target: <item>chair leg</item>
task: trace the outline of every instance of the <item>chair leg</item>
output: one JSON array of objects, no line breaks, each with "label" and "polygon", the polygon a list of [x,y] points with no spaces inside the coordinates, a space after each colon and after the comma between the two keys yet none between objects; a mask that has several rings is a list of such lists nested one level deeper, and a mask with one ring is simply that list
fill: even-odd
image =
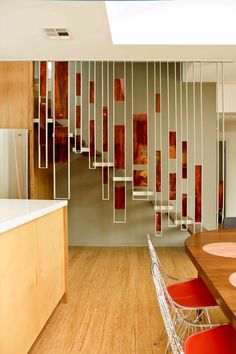
[{"label": "chair leg", "polygon": [[208,309],[205,310],[205,315],[207,319],[209,324],[211,324],[211,320],[209,314]]},{"label": "chair leg", "polygon": [[165,353],[163,354],[167,354],[169,350],[169,340],[168,342],[165,349]]}]

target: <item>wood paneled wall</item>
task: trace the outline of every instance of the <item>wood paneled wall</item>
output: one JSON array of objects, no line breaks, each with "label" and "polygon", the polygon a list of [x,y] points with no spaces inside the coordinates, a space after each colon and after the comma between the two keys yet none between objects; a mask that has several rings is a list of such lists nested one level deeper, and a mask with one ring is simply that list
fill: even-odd
[{"label": "wood paneled wall", "polygon": [[24,128],[29,129],[29,192],[30,198],[37,199],[52,199],[52,176],[51,169],[47,170],[38,170],[37,165],[37,159],[35,159],[37,152],[35,148],[34,137],[33,108],[33,62],[0,62],[0,128]]}]

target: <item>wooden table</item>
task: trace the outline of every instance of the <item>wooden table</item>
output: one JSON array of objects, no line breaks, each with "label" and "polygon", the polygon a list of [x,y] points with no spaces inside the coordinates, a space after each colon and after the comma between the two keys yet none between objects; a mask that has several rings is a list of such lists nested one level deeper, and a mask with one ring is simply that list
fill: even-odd
[{"label": "wooden table", "polygon": [[217,302],[227,317],[232,326],[236,329],[236,287],[230,284],[229,279],[230,275],[236,271],[236,258],[229,258],[212,255],[206,252],[202,249],[204,245],[211,243],[222,242],[236,242],[236,231],[231,230],[223,231],[207,231],[188,237],[185,243],[186,251],[197,270],[200,276],[208,287],[217,300]]}]

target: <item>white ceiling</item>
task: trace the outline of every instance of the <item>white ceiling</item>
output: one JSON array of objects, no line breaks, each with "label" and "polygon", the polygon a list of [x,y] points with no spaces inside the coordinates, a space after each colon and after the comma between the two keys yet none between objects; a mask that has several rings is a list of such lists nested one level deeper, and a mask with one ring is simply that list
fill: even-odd
[{"label": "white ceiling", "polygon": [[[0,0],[0,60],[73,60],[77,59],[106,60],[198,60],[236,60],[236,46],[232,45],[222,46],[213,45],[209,46],[201,45],[194,46],[188,45],[113,45],[104,1],[68,1],[24,0]],[[42,30],[45,27],[67,27],[72,37],[71,41],[48,40]],[[199,19],[199,27],[201,24],[201,19]]]}]

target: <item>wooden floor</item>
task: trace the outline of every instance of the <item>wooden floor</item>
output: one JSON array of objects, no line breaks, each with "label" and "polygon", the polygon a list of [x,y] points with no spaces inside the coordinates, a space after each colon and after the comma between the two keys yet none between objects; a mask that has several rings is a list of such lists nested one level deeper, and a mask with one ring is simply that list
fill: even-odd
[{"label": "wooden floor", "polygon": [[[30,353],[35,354],[76,354],[80,353],[87,354],[147,354],[151,353],[164,354],[165,338],[159,341],[163,326],[156,300],[150,272],[150,262],[147,248],[107,248],[73,247],[69,251],[69,299],[68,304],[60,304],[54,312]],[[159,254],[162,261],[167,270],[176,276],[196,276],[196,272],[183,248],[159,248]]]}]

